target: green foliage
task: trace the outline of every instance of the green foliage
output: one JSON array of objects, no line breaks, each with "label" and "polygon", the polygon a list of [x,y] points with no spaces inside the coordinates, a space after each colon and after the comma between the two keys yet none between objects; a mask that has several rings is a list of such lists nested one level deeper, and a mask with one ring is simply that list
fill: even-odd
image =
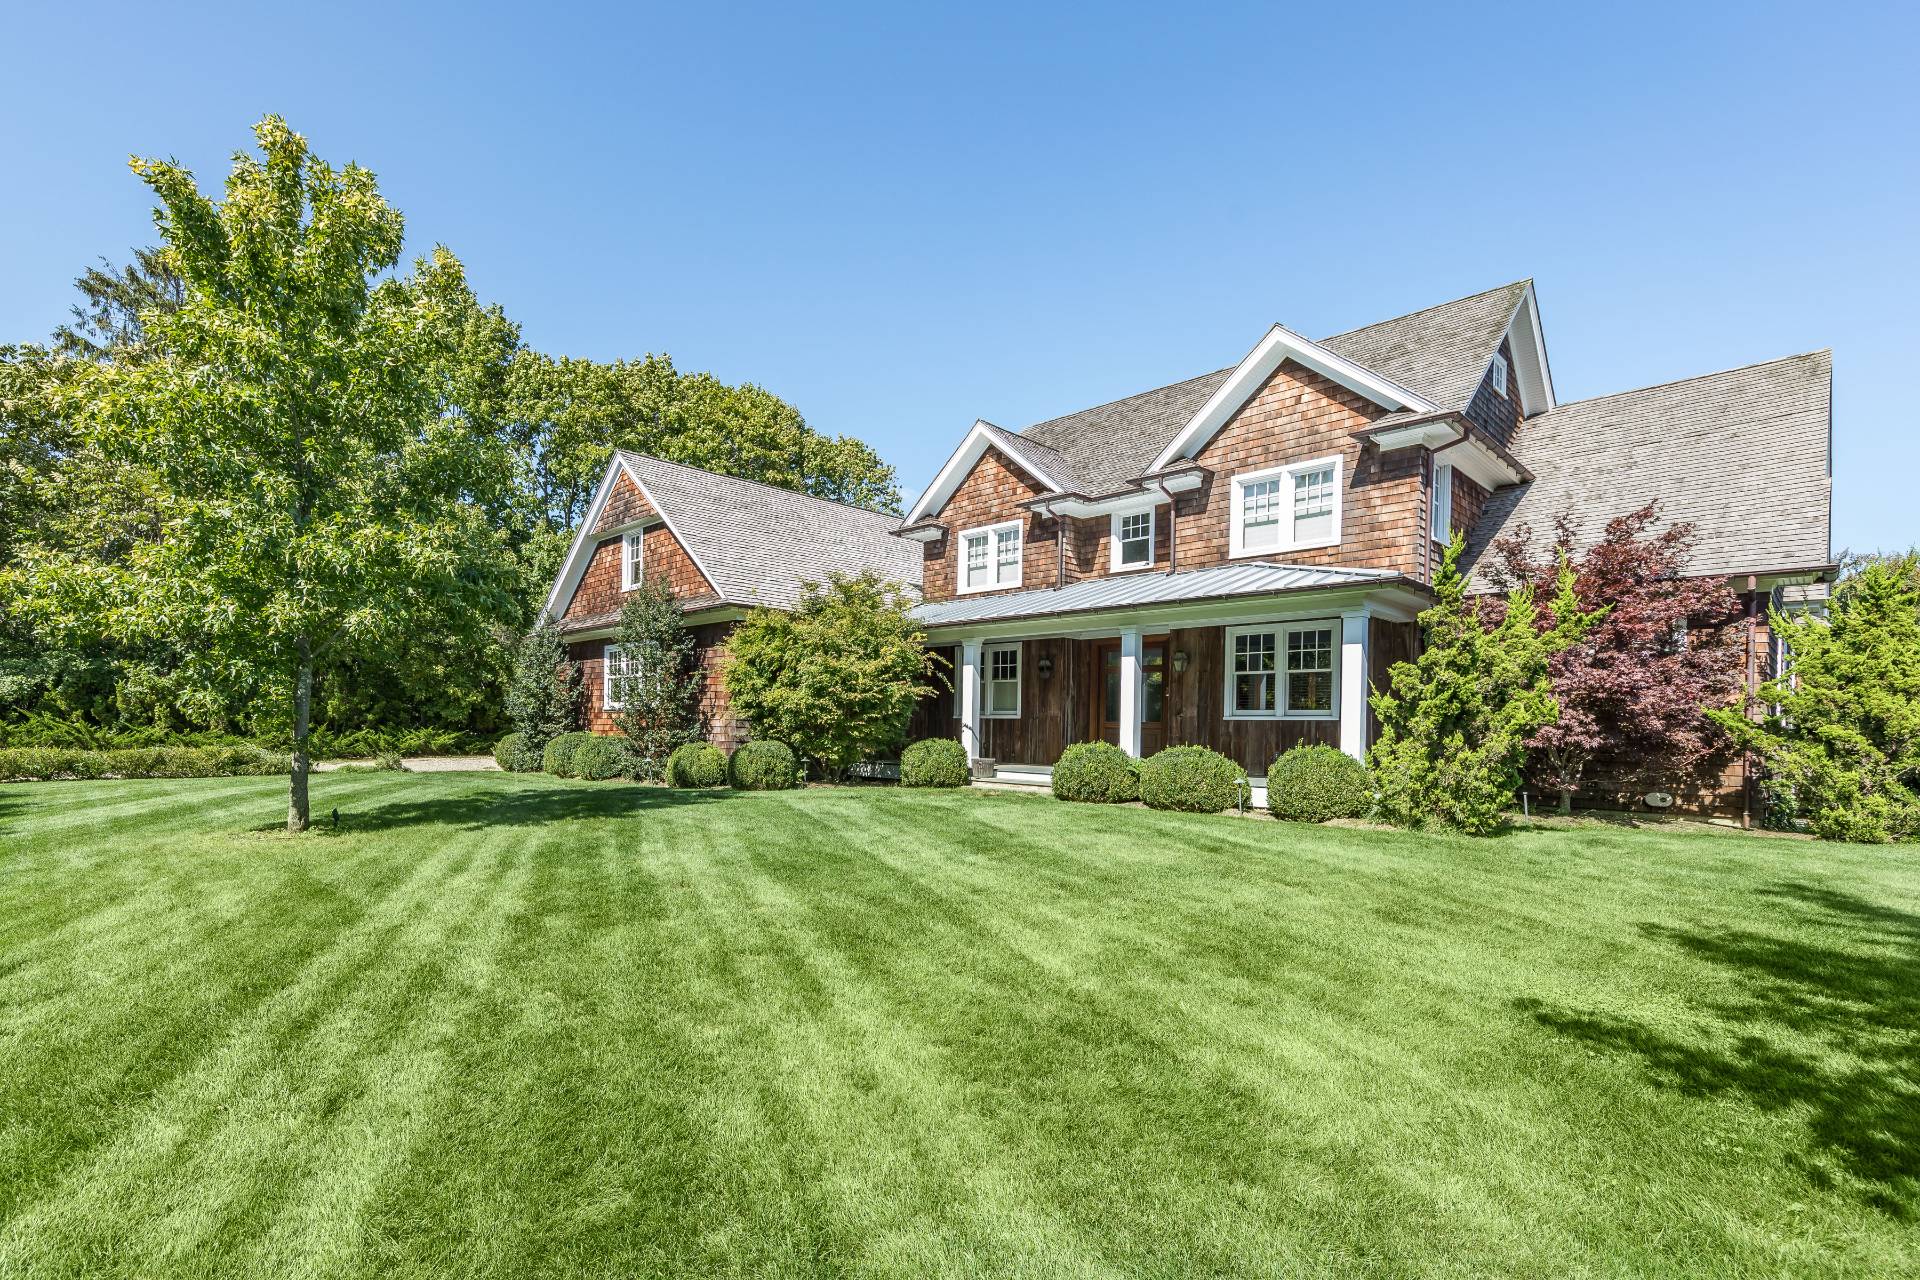
[{"label": "green foliage", "polygon": [[22,747],[0,748],[0,781],[36,779],[41,780],[117,778],[200,778],[226,776],[263,776],[287,773],[287,757],[249,746],[180,747],[163,746],[106,749],[102,750],[65,747]]},{"label": "green foliage", "polygon": [[384,751],[377,754],[374,759],[374,767],[381,771],[405,771],[404,759],[398,752],[390,751]]},{"label": "green foliage", "polygon": [[612,718],[625,739],[635,776],[647,780],[660,780],[667,759],[676,748],[702,737],[700,702],[703,674],[696,666],[694,642],[666,577],[657,575],[625,595],[613,643],[621,649],[629,674],[612,681],[617,706]]},{"label": "green foliage", "polygon": [[[0,723],[0,746],[79,747],[93,750],[169,746],[181,747],[252,746],[286,754],[291,748],[291,736],[284,730],[255,737],[211,731],[180,732],[161,726],[108,729],[78,718],[52,716],[44,712],[31,712],[14,723]],[[424,728],[416,729],[362,727],[341,731],[317,725],[309,735],[309,752],[318,759],[359,758],[390,752],[407,756],[461,755],[483,754],[491,749],[486,738],[460,730]]]},{"label": "green foliage", "polygon": [[958,740],[929,738],[914,742],[904,749],[900,763],[900,784],[909,787],[953,788],[969,785],[971,774],[965,750]]},{"label": "green foliage", "polygon": [[1604,616],[1604,610],[1583,611],[1575,594],[1573,573],[1562,560],[1549,629],[1537,625],[1532,587],[1523,585],[1510,595],[1497,626],[1485,626],[1479,600],[1468,600],[1458,564],[1465,540],[1456,534],[1434,583],[1435,604],[1419,616],[1427,641],[1417,661],[1396,663],[1389,672],[1389,689],[1373,691],[1370,702],[1382,728],[1371,754],[1382,816],[1397,825],[1418,828],[1431,821],[1471,834],[1485,835],[1500,828],[1519,788],[1529,738],[1559,716],[1549,669],[1550,657],[1577,642]]},{"label": "green foliage", "polygon": [[1198,813],[1217,813],[1237,806],[1250,795],[1246,771],[1240,764],[1221,754],[1201,746],[1185,745],[1168,747],[1139,763],[1139,798],[1151,808]]},{"label": "green foliage", "polygon": [[541,770],[549,774],[560,777],[575,777],[573,762],[575,752],[582,743],[594,737],[589,731],[570,731],[557,735],[547,742],[541,758]]},{"label": "green foliage", "polygon": [[567,648],[551,620],[544,618],[515,645],[504,701],[506,715],[523,742],[525,751],[538,758],[552,738],[578,727],[581,685],[578,665],[569,659]]},{"label": "green foliage", "polygon": [[809,585],[793,612],[756,609],[732,633],[722,677],[732,706],[759,734],[785,740],[830,778],[838,778],[849,765],[897,746],[926,684],[935,677],[934,661],[923,646],[924,634],[909,614],[914,602],[901,587],[868,571],[856,578],[834,573],[826,586]]},{"label": "green foliage", "polygon": [[665,769],[665,780],[667,785],[680,788],[712,788],[724,786],[728,781],[728,758],[725,752],[707,742],[695,742],[682,745],[669,755]]},{"label": "green foliage", "polygon": [[1374,804],[1374,785],[1365,764],[1337,748],[1317,744],[1292,747],[1274,760],[1267,774],[1267,805],[1274,817],[1286,820],[1317,823],[1339,818],[1359,818],[1367,816]]},{"label": "green foliage", "polygon": [[1051,778],[1052,793],[1061,800],[1097,803],[1124,803],[1140,799],[1140,764],[1115,745],[1103,741],[1069,744],[1053,767]]},{"label": "green foliage", "polygon": [[494,745],[493,756],[496,763],[504,772],[524,772],[528,766],[528,754],[525,747],[526,739],[522,733],[515,731],[505,735]]},{"label": "green foliage", "polygon": [[1774,612],[1771,625],[1790,655],[1787,670],[1761,685],[1756,703],[1773,709],[1758,723],[1741,710],[1709,712],[1710,717],[1738,744],[1762,756],[1772,790],[1785,791],[1812,831],[1823,839],[1875,843],[1920,839],[1920,559],[1910,555],[1867,561],[1836,585],[1825,617]]},{"label": "green foliage", "polygon": [[611,736],[588,733],[574,748],[568,763],[574,777],[596,781],[625,776],[631,767],[631,758],[621,741]]},{"label": "green foliage", "polygon": [[734,752],[729,762],[729,782],[733,788],[744,790],[782,790],[794,788],[800,780],[798,763],[793,751],[784,743],[770,739],[757,739],[745,743]]}]

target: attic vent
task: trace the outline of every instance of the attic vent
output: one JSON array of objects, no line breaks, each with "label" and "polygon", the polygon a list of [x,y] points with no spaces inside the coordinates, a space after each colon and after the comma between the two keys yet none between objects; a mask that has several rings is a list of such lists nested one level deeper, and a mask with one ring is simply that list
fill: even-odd
[{"label": "attic vent", "polygon": [[1504,355],[1496,353],[1493,358],[1491,366],[1491,375],[1494,388],[1497,393],[1503,396],[1508,395],[1508,363]]}]

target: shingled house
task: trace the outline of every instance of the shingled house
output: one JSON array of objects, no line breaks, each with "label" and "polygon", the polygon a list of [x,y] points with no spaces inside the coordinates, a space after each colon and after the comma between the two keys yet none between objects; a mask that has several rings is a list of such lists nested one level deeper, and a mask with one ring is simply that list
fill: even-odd
[{"label": "shingled house", "polygon": [[[1233,366],[1015,431],[976,421],[903,520],[625,452],[613,458],[546,606],[587,672],[591,727],[608,729],[609,640],[623,592],[657,571],[670,578],[701,644],[711,737],[728,746],[742,738],[710,673],[720,642],[749,606],[791,607],[803,582],[868,568],[919,589],[929,644],[953,664],[953,689],[926,704],[914,731],[958,738],[1003,781],[1041,784],[1067,744],[1104,738],[1139,756],[1173,743],[1201,743],[1238,759],[1258,781],[1279,751],[1313,741],[1362,755],[1377,732],[1366,695],[1393,662],[1412,656],[1443,544],[1456,531],[1466,535],[1475,582],[1492,542],[1523,527],[1544,539],[1563,510],[1576,514],[1587,533],[1657,497],[1665,518],[1697,526],[1694,572],[1727,578],[1742,602],[1736,626],[1750,684],[1771,671],[1766,604],[1819,592],[1835,573],[1829,549],[1830,357],[1825,351],[1575,403],[1557,402],[1533,283],[1525,281],[1318,341],[1276,324]],[[1744,817],[1749,797],[1741,761],[1720,774],[1672,782],[1684,809]]]}]

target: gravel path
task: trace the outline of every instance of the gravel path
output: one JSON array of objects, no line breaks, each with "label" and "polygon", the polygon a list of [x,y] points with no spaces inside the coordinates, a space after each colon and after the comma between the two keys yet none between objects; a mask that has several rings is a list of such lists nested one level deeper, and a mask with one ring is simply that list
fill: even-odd
[{"label": "gravel path", "polygon": [[[405,757],[402,762],[405,770],[415,772],[444,772],[499,771],[499,766],[491,756],[429,756],[425,757]],[[374,763],[371,759],[335,760],[315,762],[315,772],[336,770],[345,765]]]}]

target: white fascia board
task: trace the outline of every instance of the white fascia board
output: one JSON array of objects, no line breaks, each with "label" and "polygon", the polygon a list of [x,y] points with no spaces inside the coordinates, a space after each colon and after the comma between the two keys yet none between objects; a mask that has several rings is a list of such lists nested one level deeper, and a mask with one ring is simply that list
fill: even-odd
[{"label": "white fascia board", "polygon": [[1290,359],[1391,410],[1405,409],[1423,413],[1435,411],[1437,407],[1398,384],[1276,323],[1219,387],[1146,470],[1155,472],[1197,452],[1284,361]]},{"label": "white fascia board", "polygon": [[989,447],[998,447],[1023,468],[1053,491],[1060,492],[1064,487],[995,434],[1001,430],[983,419],[976,421],[959,446],[917,501],[903,523],[910,525],[938,512]]},{"label": "white fascia board", "polygon": [[1097,500],[1066,498],[1045,501],[1040,506],[1048,515],[1062,515],[1079,518],[1148,511],[1166,503],[1168,499],[1157,491],[1127,493]]},{"label": "white fascia board", "polygon": [[582,520],[540,614],[541,619],[557,620],[576,587],[591,556],[591,547],[596,540],[591,537],[591,532],[610,494],[613,480],[624,466],[617,451],[609,463]]},{"label": "white fascia board", "polygon": [[897,531],[894,535],[909,541],[920,543],[929,543],[937,540],[944,536],[944,530],[940,528],[924,528],[902,531]]},{"label": "white fascia board", "polygon": [[1412,618],[1431,604],[1429,596],[1398,580],[1383,585],[1349,584],[1276,593],[1181,602],[1167,602],[1069,614],[923,625],[930,644],[949,644],[980,640],[1011,640],[1049,637],[1110,638],[1129,625],[1148,630],[1187,626],[1208,627],[1317,618],[1364,606],[1395,622]]},{"label": "white fascia board", "polygon": [[[1530,416],[1554,408],[1556,401],[1533,282],[1529,281],[1502,337],[1511,341],[1517,358],[1525,362],[1514,371],[1520,386],[1523,410]],[[1527,399],[1535,399],[1538,407],[1529,407]]]},{"label": "white fascia board", "polygon": [[1459,438],[1460,432],[1451,420],[1436,420],[1381,432],[1369,437],[1385,453],[1412,446],[1423,446],[1436,449],[1451,444]]},{"label": "white fascia board", "polygon": [[1489,492],[1502,486],[1520,483],[1526,477],[1514,471],[1506,461],[1468,432],[1457,444],[1444,449],[1444,461]]}]

